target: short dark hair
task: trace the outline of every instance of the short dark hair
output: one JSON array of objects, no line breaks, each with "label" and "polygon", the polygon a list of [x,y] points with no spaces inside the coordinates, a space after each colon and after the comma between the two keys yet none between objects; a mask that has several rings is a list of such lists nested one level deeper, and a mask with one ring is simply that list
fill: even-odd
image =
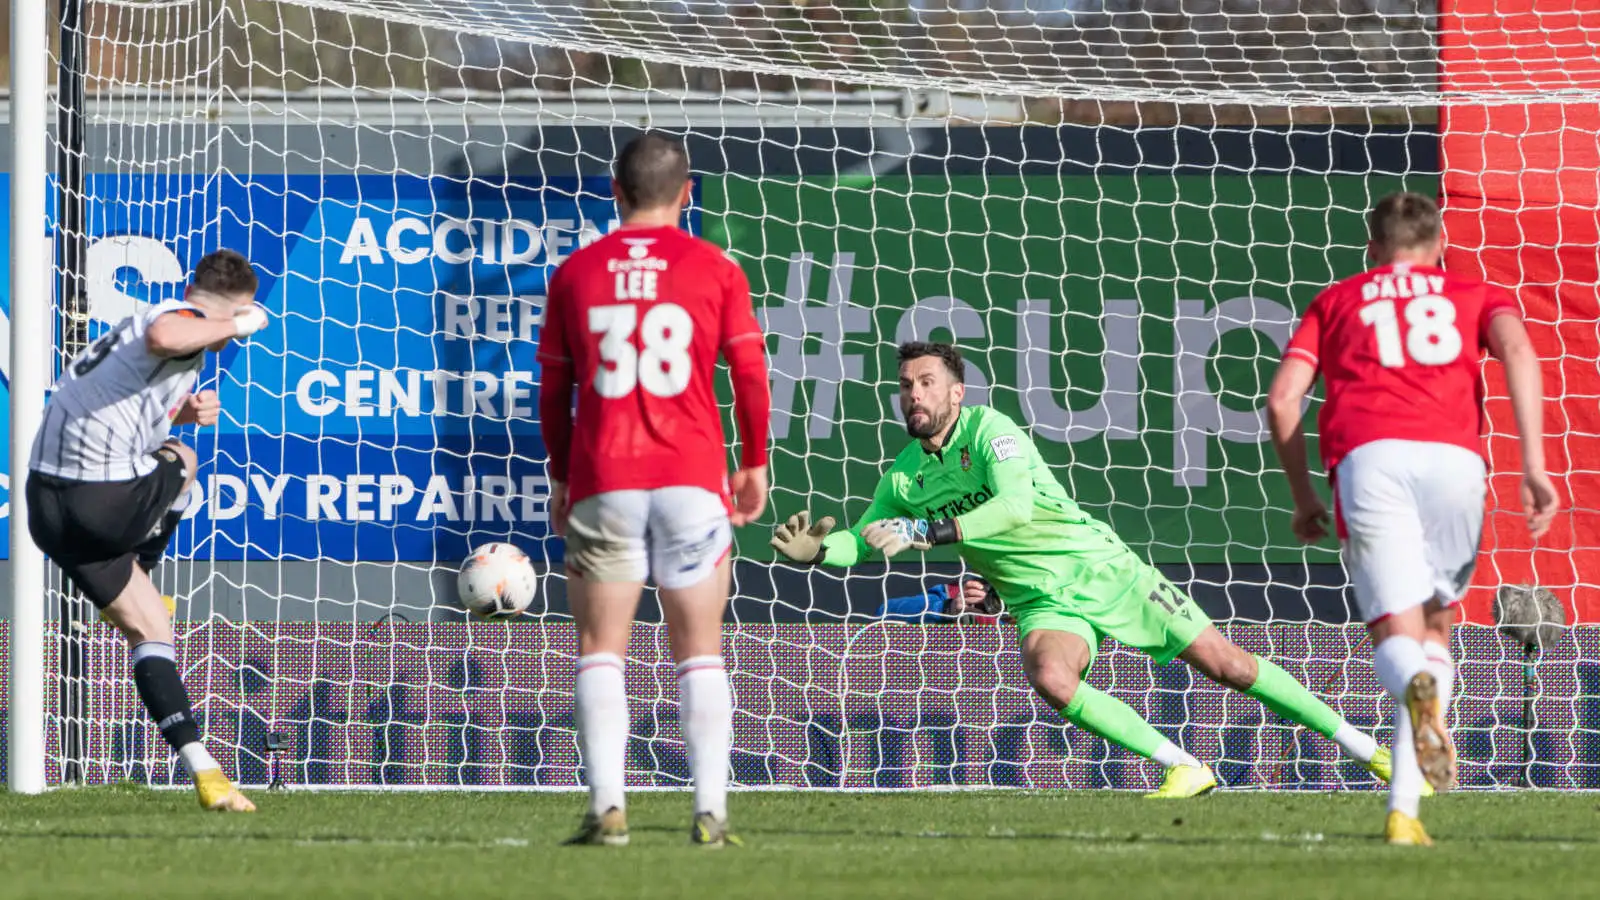
[{"label": "short dark hair", "polygon": [[1431,198],[1414,192],[1398,192],[1382,198],[1368,214],[1369,239],[1389,252],[1430,245],[1438,240],[1442,227],[1438,206]]},{"label": "short dark hair", "polygon": [[673,203],[690,176],[688,156],[683,143],[671,135],[657,131],[649,131],[628,142],[617,156],[612,175],[619,186],[623,199],[634,208],[645,209],[656,208]]},{"label": "short dark hair", "polygon": [[964,383],[965,377],[965,362],[959,350],[952,344],[937,342],[911,341],[900,344],[897,353],[897,365],[903,365],[908,361],[931,356],[939,357],[956,381]]},{"label": "short dark hair", "polygon": [[225,296],[240,294],[254,295],[258,288],[258,279],[249,262],[241,253],[228,249],[220,249],[204,256],[195,267],[191,282],[194,288],[214,295]]}]

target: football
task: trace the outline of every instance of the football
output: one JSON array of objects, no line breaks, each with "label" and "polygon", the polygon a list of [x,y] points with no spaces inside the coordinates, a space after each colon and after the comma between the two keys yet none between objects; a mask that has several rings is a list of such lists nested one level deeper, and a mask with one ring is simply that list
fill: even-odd
[{"label": "football", "polygon": [[536,574],[526,554],[511,543],[497,542],[483,545],[475,549],[461,565],[457,585],[461,605],[475,615],[492,618],[509,617],[522,613],[532,604],[537,588]]}]

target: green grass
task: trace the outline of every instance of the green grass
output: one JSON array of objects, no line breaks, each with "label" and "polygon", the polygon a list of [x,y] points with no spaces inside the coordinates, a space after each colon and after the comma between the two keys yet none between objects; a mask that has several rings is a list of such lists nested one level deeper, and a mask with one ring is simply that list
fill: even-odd
[{"label": "green grass", "polygon": [[220,897],[281,898],[354,897],[790,897],[1114,897],[1125,900],[1156,896],[1246,898],[1571,896],[1592,890],[1600,867],[1600,796],[1541,794],[1458,794],[1426,802],[1424,816],[1440,845],[1431,849],[1389,848],[1379,841],[1383,803],[1377,793],[1309,794],[1224,793],[1191,801],[1156,803],[1110,792],[1016,792],[879,794],[769,793],[733,795],[732,815],[748,846],[717,852],[687,846],[688,797],[681,793],[636,793],[629,802],[634,845],[625,849],[559,847],[582,808],[577,794],[459,793],[395,794],[257,793],[258,815],[225,817],[200,813],[187,794],[115,786],[25,797],[0,793],[0,897]]}]

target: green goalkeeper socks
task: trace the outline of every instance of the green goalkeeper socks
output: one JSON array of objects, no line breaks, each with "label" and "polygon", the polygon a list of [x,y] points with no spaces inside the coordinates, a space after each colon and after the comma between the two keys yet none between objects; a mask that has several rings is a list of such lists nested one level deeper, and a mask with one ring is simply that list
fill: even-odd
[{"label": "green goalkeeper socks", "polygon": [[1256,680],[1245,693],[1259,701],[1275,713],[1332,739],[1345,722],[1340,715],[1277,665],[1262,657],[1256,656],[1258,671]]},{"label": "green goalkeeper socks", "polygon": [[[1181,761],[1164,759],[1171,753],[1182,753],[1176,748],[1165,751],[1170,742],[1127,704],[1085,683],[1080,683],[1068,705],[1059,712],[1071,723],[1147,758],[1156,759],[1164,765],[1188,761],[1187,753]],[[1246,693],[1280,716],[1336,740],[1345,722],[1339,714],[1274,663],[1257,655],[1258,677]]]},{"label": "green goalkeeper socks", "polygon": [[1060,712],[1071,723],[1147,758],[1155,758],[1158,751],[1169,741],[1127,704],[1085,683],[1079,683],[1068,705]]}]

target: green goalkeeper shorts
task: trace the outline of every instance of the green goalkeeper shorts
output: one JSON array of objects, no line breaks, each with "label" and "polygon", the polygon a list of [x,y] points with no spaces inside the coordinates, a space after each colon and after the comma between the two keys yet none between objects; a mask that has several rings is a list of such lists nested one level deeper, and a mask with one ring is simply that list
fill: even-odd
[{"label": "green goalkeeper shorts", "polygon": [[1199,607],[1155,568],[1132,556],[1125,561],[1099,566],[1088,580],[1007,608],[1017,623],[1020,644],[1034,630],[1062,631],[1078,635],[1088,644],[1091,665],[1101,640],[1107,636],[1150,655],[1158,664],[1167,664],[1184,651],[1211,622]]}]

